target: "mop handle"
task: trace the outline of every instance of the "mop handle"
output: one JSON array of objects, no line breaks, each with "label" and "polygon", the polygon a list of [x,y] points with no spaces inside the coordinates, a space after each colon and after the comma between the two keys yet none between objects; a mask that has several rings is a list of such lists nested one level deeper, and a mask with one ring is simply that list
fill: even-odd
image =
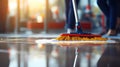
[{"label": "mop handle", "polygon": [[80,25],[78,18],[77,9],[75,0],[72,0],[73,6],[73,8],[74,12],[73,10],[75,17],[75,21],[76,21],[75,25],[75,29],[77,33],[83,33],[83,32]]},{"label": "mop handle", "polygon": [[74,13],[75,17],[75,21],[78,22],[80,22],[78,20],[77,9],[75,0],[72,0]]}]

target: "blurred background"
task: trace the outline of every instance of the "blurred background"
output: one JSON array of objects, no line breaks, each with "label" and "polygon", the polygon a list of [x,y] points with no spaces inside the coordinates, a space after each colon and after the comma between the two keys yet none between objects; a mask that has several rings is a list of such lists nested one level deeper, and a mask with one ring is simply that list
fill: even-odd
[{"label": "blurred background", "polygon": [[[1,35],[2,34],[7,34],[8,36],[15,37],[19,35],[20,38],[29,36],[33,36],[35,38],[44,38],[44,37],[48,38],[52,38],[56,37],[57,33],[58,35],[61,33],[66,32],[65,21],[66,21],[65,12],[65,5],[64,0],[0,0],[0,35],[1,37],[5,37]],[[74,58],[75,56],[73,47],[67,47],[49,46],[45,46],[37,44],[24,43],[24,42],[21,44],[9,43],[9,42],[6,44],[0,44],[5,46],[6,47],[2,49],[7,49],[8,47],[8,54],[7,54],[10,60],[10,62],[9,67],[72,67]],[[89,32],[96,33],[100,33],[103,29],[104,31],[105,26],[104,21],[105,23],[105,18],[104,16],[99,9],[96,3],[96,0],[80,0],[79,6],[77,11],[78,11],[79,20],[81,24],[83,30]],[[96,67],[96,64],[101,54],[104,47],[100,46],[101,47],[90,47],[84,46],[86,47],[79,47],[81,48],[80,51],[79,61],[77,67]],[[24,41],[27,38],[24,38],[20,40],[22,40]]]},{"label": "blurred background", "polygon": [[[51,31],[57,33],[53,30],[57,30],[57,32],[61,31],[65,31],[65,19],[66,21],[65,12],[65,5],[64,0],[31,0],[1,0],[1,7],[0,11],[1,15],[0,18],[1,22],[1,28],[0,33],[22,33],[26,34],[39,33],[49,33]],[[97,28],[103,28],[104,26],[104,20],[105,20],[103,15],[100,11],[96,3],[96,0],[80,0],[79,6],[78,9],[78,13],[82,28],[85,30],[83,31],[90,31],[90,32]]]}]

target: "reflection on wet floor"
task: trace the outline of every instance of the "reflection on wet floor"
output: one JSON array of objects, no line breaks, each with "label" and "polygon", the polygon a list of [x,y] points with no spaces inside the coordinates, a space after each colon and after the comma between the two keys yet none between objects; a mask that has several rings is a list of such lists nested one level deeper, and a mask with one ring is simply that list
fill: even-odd
[{"label": "reflection on wet floor", "polygon": [[[10,54],[10,63],[9,67],[68,67],[68,65],[70,65],[69,67],[73,67],[73,65],[75,54],[75,47],[64,47],[52,45],[46,45],[48,46],[43,45],[39,45],[34,42],[34,41],[39,38],[20,38],[16,39],[12,38],[8,38],[7,40],[3,38],[0,42],[1,46],[6,44],[9,48]],[[104,44],[106,45],[92,46],[87,45],[78,47],[79,49],[79,55],[77,60],[80,60],[76,62],[78,62],[78,66],[76,66],[76,67],[80,66],[78,67],[97,67],[97,63],[98,61],[101,57],[104,52],[105,49],[106,51],[106,47],[111,46],[108,44]],[[117,43],[113,44],[114,45],[118,44],[116,45],[119,47],[118,43]],[[119,43],[119,40],[115,40],[118,41]],[[119,48],[116,49],[119,50]]]},{"label": "reflection on wet floor", "polygon": [[[18,64],[17,63],[18,59],[17,61],[17,53],[21,53],[21,54],[25,56],[23,57],[22,55],[21,60],[21,67],[25,67],[24,64],[27,59],[28,61],[27,60],[28,67],[46,67],[46,56],[45,49],[43,48],[39,48],[36,46],[31,46],[29,49],[29,53],[24,52],[26,51],[17,52],[15,48],[11,48],[10,65],[9,67],[17,67]],[[63,66],[61,67],[66,67],[66,64],[65,63],[67,55],[66,54],[66,49],[68,48],[64,47],[65,48],[61,47],[52,47],[52,49],[49,54],[49,67],[59,67]],[[88,63],[90,59],[91,61],[91,67],[96,67],[96,64],[101,54],[101,48],[96,48],[98,47],[93,48],[93,52],[91,53],[89,53],[88,49],[89,47],[85,49],[85,47],[83,47],[83,49],[82,47],[79,55],[80,59],[80,63],[79,63],[81,67],[88,67]],[[72,59],[71,61],[73,61]],[[23,58],[25,59],[22,59]]]}]

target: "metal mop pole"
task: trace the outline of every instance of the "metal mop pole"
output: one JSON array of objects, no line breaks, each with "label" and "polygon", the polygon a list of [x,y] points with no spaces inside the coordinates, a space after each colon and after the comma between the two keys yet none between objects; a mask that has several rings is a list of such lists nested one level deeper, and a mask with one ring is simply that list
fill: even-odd
[{"label": "metal mop pole", "polygon": [[[74,13],[75,17],[76,24],[75,25],[75,29],[78,34],[83,33],[83,32],[80,25],[78,18],[77,9],[75,0],[72,0]],[[73,67],[77,66],[76,65],[77,59],[78,59],[78,55],[79,51],[78,53],[78,47],[76,47],[75,50],[75,56],[76,54]]]},{"label": "metal mop pole", "polygon": [[80,23],[78,19],[77,9],[75,0],[72,0],[74,13],[75,17],[76,24],[75,25],[75,29],[77,33],[83,33],[82,29],[80,25]]}]

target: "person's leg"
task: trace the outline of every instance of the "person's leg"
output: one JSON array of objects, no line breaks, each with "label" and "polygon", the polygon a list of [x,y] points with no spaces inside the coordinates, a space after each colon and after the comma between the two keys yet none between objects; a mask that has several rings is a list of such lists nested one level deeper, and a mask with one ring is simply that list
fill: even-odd
[{"label": "person's leg", "polygon": [[69,1],[71,0],[65,0],[65,7],[66,19],[66,25],[68,21],[68,17],[69,9]]},{"label": "person's leg", "polygon": [[[67,24],[68,22],[68,27],[66,28],[73,29],[75,28],[75,18],[74,13],[72,0],[70,0],[69,5],[69,11],[68,16],[68,20]],[[76,6],[78,6],[79,2],[79,0],[76,0]]]},{"label": "person's leg", "polygon": [[116,29],[117,17],[117,0],[109,0],[110,14],[109,12],[110,18],[109,16],[110,21],[109,30],[107,34],[110,35],[116,35],[117,33],[116,34]]},{"label": "person's leg", "polygon": [[97,3],[100,9],[104,14],[106,18],[106,31],[108,31],[109,27],[109,12],[110,8],[109,10],[108,0],[97,0]]},{"label": "person's leg", "polygon": [[117,3],[116,2],[118,1],[114,0],[109,0],[110,12],[110,29],[116,29],[117,16]]},{"label": "person's leg", "polygon": [[65,23],[65,28],[67,31],[68,23],[68,18],[69,8],[69,4],[70,0],[66,0],[64,1],[65,3],[65,20],[66,18]]}]

